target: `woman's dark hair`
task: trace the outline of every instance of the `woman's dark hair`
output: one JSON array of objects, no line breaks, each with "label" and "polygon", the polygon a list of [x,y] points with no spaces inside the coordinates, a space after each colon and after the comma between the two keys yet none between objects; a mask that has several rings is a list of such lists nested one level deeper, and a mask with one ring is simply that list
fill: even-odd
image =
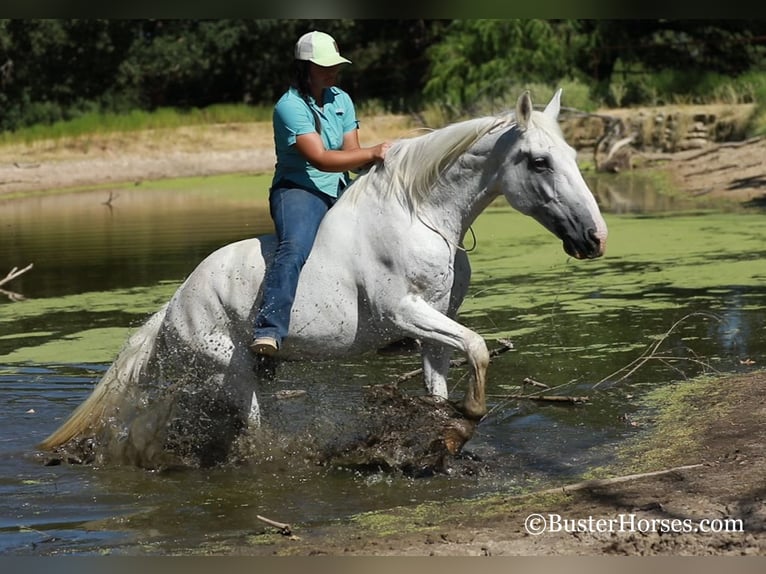
[{"label": "woman's dark hair", "polygon": [[311,62],[303,60],[294,60],[293,71],[293,77],[291,85],[296,89],[311,111],[314,117],[316,133],[321,134],[321,124],[317,113],[310,104],[309,66]]}]

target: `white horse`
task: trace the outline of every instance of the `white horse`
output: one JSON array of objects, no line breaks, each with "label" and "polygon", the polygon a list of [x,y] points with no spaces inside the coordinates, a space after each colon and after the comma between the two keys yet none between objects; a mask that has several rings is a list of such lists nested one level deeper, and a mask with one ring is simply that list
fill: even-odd
[{"label": "white horse", "polygon": [[[534,110],[528,91],[519,96],[514,114],[469,120],[395,143],[384,161],[357,178],[323,220],[311,253],[300,276],[288,334],[278,355],[285,360],[337,358],[376,349],[406,337],[420,340],[426,392],[441,399],[448,399],[447,378],[451,353],[456,349],[467,356],[471,377],[461,406],[466,416],[479,419],[486,413],[485,384],[489,353],[483,337],[454,320],[469,286],[470,268],[461,242],[473,221],[501,193],[515,209],[534,218],[563,241],[564,251],[575,258],[594,258],[603,255],[608,231],[596,202],[577,166],[575,150],[565,142],[557,121],[560,108],[560,89],[542,112]],[[244,427],[261,424],[261,413],[253,357],[248,347],[264,274],[276,245],[273,235],[227,244],[204,259],[165,305],[131,336],[120,354],[86,401],[39,446],[46,450],[91,437],[99,450],[136,464],[152,465],[170,450],[193,454],[205,465],[203,443],[225,449]]]}]

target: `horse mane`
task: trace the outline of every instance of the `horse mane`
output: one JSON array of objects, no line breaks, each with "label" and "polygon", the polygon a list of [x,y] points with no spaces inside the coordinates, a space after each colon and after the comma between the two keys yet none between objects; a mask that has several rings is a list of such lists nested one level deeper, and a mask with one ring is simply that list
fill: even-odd
[{"label": "horse mane", "polygon": [[[382,193],[399,200],[414,210],[428,194],[445,170],[483,136],[497,129],[504,129],[515,125],[513,112],[496,116],[488,116],[461,121],[414,137],[397,140],[389,150],[383,163],[377,163],[366,173],[358,177],[344,195],[352,196],[352,202],[365,193],[368,187],[374,185],[378,194]],[[536,110],[531,114],[527,128],[536,128],[556,139],[564,139],[558,120]]]},{"label": "horse mane", "polygon": [[415,137],[397,140],[389,150],[383,163],[375,164],[366,174],[359,176],[343,196],[349,195],[356,199],[371,185],[375,185],[378,193],[382,192],[403,201],[414,208],[425,198],[444,170],[477,141],[495,128],[511,126],[513,115],[478,117],[477,118],[455,123]]}]

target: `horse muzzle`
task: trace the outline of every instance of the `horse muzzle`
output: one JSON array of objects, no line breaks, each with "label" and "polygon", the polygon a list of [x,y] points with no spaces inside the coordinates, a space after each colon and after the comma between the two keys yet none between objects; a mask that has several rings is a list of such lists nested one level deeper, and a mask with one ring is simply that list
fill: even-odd
[{"label": "horse muzzle", "polygon": [[581,236],[573,236],[563,235],[562,239],[564,251],[569,255],[577,259],[594,259],[604,255],[606,247],[606,231],[600,231],[590,228],[585,231]]}]

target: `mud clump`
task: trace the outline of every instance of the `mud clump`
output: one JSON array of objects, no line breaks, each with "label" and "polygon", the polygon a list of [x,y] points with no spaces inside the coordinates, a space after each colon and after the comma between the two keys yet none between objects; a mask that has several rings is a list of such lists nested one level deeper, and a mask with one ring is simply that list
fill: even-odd
[{"label": "mud clump", "polygon": [[[306,413],[327,412],[320,403],[314,404],[305,391],[276,391],[273,399],[282,406],[260,428],[248,430],[234,399],[220,388],[174,393],[163,400],[154,400],[146,412],[132,412],[130,427],[105,425],[99,431],[72,440],[45,456],[43,464],[129,464],[156,470],[187,468],[202,468],[225,465],[258,467],[275,460],[306,464],[308,468],[316,466],[350,470],[363,473],[391,472],[417,477],[445,474],[475,475],[484,472],[483,462],[463,452],[463,447],[474,435],[478,422],[467,418],[452,402],[428,396],[408,395],[394,385],[377,385],[366,388],[360,403],[329,418],[306,416]],[[308,428],[296,428],[296,420],[310,420]]]},{"label": "mud clump", "polygon": [[416,477],[444,473],[451,474],[456,470],[470,474],[476,471],[476,462],[469,456],[462,453],[463,446],[475,433],[476,421],[468,419],[451,402],[424,396],[409,396],[403,393],[394,385],[380,385],[368,388],[359,417],[355,423],[356,433],[344,433],[337,442],[326,446],[320,456],[318,463],[364,471],[395,471]]}]

